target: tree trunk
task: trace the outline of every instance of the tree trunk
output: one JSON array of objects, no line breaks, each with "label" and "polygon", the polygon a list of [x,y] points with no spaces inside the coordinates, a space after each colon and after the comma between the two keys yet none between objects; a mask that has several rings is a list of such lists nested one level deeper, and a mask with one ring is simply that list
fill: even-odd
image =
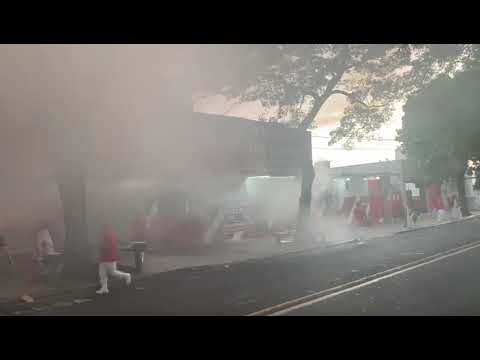
[{"label": "tree trunk", "polygon": [[297,239],[311,239],[311,233],[309,224],[310,222],[311,207],[312,193],[312,187],[315,176],[315,171],[312,162],[312,156],[311,137],[310,133],[307,133],[305,147],[306,153],[305,153],[302,171],[301,193],[299,200],[299,205],[297,217]]},{"label": "tree trunk", "polygon": [[428,212],[427,199],[427,195],[425,190],[426,188],[426,182],[423,180],[418,183],[418,184],[420,191],[420,198],[423,205],[421,206],[423,206],[421,210],[426,212],[427,210]]},{"label": "tree trunk", "polygon": [[316,116],[325,102],[328,98],[328,96],[323,96],[320,98],[316,98],[314,104],[312,108],[308,114],[298,127],[299,129],[304,130],[304,131],[308,129],[313,122]]},{"label": "tree trunk", "polygon": [[88,238],[86,215],[86,184],[83,176],[77,175],[59,180],[59,189],[64,215],[65,233],[64,264],[64,276],[68,278],[80,278],[78,279],[90,278],[94,273],[95,268],[91,254]]},{"label": "tree trunk", "polygon": [[456,175],[456,181],[458,189],[459,197],[459,204],[462,216],[468,216],[472,214],[469,212],[468,205],[466,200],[465,187],[465,173],[464,168],[461,172],[460,170]]},{"label": "tree trunk", "polygon": [[313,122],[316,116],[324,104],[333,93],[335,87],[341,79],[346,69],[345,66],[347,59],[347,55],[349,52],[349,45],[345,43],[342,53],[341,58],[342,63],[333,77],[328,83],[322,96],[318,97],[314,95],[315,100],[313,108],[307,116],[298,127],[298,128],[303,130],[307,130]]},{"label": "tree trunk", "polygon": [[297,232],[301,237],[308,236],[309,232],[309,223],[311,212],[312,186],[315,176],[315,172],[312,164],[305,166],[303,170],[301,188],[301,194],[299,200],[299,206],[297,218]]}]

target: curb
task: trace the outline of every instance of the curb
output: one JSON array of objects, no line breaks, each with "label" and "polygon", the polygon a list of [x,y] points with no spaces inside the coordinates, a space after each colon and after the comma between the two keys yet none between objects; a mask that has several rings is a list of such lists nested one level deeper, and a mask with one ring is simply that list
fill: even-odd
[{"label": "curb", "polygon": [[398,231],[393,233],[394,234],[398,234],[410,232],[425,229],[437,227],[443,225],[455,223],[459,223],[470,220],[475,218],[480,217],[480,214],[474,214],[476,215],[471,215],[463,218],[439,223],[417,227],[410,228],[403,230]]},{"label": "curb", "polygon": [[206,270],[218,267],[222,267],[229,266],[233,264],[241,264],[269,259],[282,257],[309,251],[317,249],[330,247],[323,244],[321,245],[317,245],[310,247],[307,249],[302,249],[280,254],[276,254],[255,258],[246,259],[237,261],[227,262],[215,264],[199,265],[200,266],[187,267],[175,269],[154,273],[137,275],[134,279],[139,280],[147,279],[162,274],[175,272],[186,271],[199,271]]}]

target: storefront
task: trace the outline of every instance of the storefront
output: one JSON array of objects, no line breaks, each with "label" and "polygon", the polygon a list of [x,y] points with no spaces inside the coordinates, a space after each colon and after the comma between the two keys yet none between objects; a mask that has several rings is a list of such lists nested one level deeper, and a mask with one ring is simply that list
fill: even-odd
[{"label": "storefront", "polygon": [[[309,133],[296,130],[277,124],[269,124],[244,119],[194,113],[191,122],[195,128],[185,126],[175,140],[176,145],[169,150],[163,160],[157,155],[157,172],[139,169],[138,173],[144,176],[142,181],[123,180],[124,186],[110,184],[101,190],[109,200],[97,195],[92,195],[91,213],[110,202],[114,204],[110,208],[121,214],[116,222],[124,235],[122,241],[128,241],[131,230],[127,226],[147,208],[156,203],[158,210],[149,233],[149,247],[153,252],[168,249],[184,250],[222,240],[225,235],[231,235],[237,231],[247,231],[251,236],[266,229],[272,221],[277,224],[294,221],[298,206],[302,165],[311,150]],[[94,237],[100,225],[97,215],[88,217],[95,224],[89,227],[90,236]],[[119,199],[127,197],[127,191],[131,200],[138,194],[138,202],[125,202],[123,207]],[[108,194],[108,189],[116,186],[116,190]],[[161,168],[164,162],[168,165],[166,170]],[[170,162],[175,159],[175,170]],[[178,144],[187,143],[185,147]]]},{"label": "storefront", "polygon": [[[330,177],[333,184],[332,196],[334,200],[335,211],[338,215],[348,217],[355,206],[364,209],[366,221],[370,224],[389,222],[402,218],[404,214],[401,193],[401,164],[400,160],[382,162],[340,167],[330,169]],[[412,177],[406,175],[405,187],[409,208],[424,209],[425,207],[420,189]]]}]

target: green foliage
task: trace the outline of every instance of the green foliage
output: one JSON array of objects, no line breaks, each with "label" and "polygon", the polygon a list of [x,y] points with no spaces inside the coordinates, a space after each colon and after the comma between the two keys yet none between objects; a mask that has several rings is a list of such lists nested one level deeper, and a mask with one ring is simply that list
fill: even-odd
[{"label": "green foliage", "polygon": [[[391,117],[394,106],[400,101],[423,88],[441,73],[453,73],[462,66],[469,66],[475,57],[477,48],[471,45],[445,45],[359,44],[296,44],[294,45],[242,45],[242,55],[236,50],[227,76],[221,81],[215,83],[218,89],[221,83],[221,93],[239,102],[260,101],[266,111],[262,120],[269,121],[280,121],[305,129],[315,125],[313,121],[327,99],[336,94],[347,97],[348,103],[339,128],[332,132],[332,143],[344,140],[348,143],[365,138],[370,133],[378,129]],[[223,54],[229,53],[226,49]]]},{"label": "green foliage", "polygon": [[442,76],[432,82],[429,87],[409,99],[404,107],[403,130],[399,132],[399,139],[403,144],[403,150],[408,156],[411,161],[415,161],[419,164],[418,168],[430,181],[457,175],[467,169],[467,163],[471,172],[478,167],[480,156],[480,144],[479,140],[480,130],[480,69],[472,69],[464,72],[457,73],[455,77]]}]

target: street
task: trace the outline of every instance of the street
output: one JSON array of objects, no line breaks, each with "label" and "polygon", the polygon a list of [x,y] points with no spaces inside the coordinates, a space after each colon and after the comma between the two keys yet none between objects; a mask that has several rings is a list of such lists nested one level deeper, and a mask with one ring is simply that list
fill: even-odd
[{"label": "street", "polygon": [[338,295],[326,300],[310,304],[285,313],[285,315],[299,316],[320,315],[419,315],[427,316],[432,315],[480,315],[480,286],[478,282],[478,274],[480,270],[480,246],[471,250],[413,270],[409,272],[403,273],[346,293]]},{"label": "street", "polygon": [[[480,283],[477,278],[480,268],[480,219],[474,218],[466,221],[398,234],[393,237],[375,239],[362,244],[353,244],[299,254],[295,254],[197,270],[183,270],[163,273],[136,281],[130,289],[117,285],[108,296],[99,296],[92,293],[82,299],[65,296],[49,304],[30,304],[14,309],[1,310],[6,315],[70,315],[77,316],[100,315],[249,315],[258,313],[264,315],[480,315]],[[295,308],[285,306],[280,314],[268,309],[309,296],[306,301],[298,300]]]}]

